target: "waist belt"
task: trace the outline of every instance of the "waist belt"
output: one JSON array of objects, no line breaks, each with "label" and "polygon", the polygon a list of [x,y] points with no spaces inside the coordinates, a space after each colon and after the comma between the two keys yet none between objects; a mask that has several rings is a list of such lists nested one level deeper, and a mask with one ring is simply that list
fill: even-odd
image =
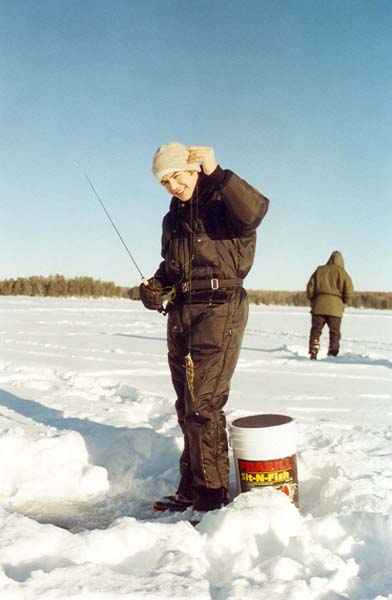
[{"label": "waist belt", "polygon": [[210,278],[212,279],[200,280],[195,280],[176,283],[175,286],[176,291],[182,293],[189,293],[194,290],[213,291],[220,289],[235,288],[242,287],[243,283],[243,279],[226,279]]}]

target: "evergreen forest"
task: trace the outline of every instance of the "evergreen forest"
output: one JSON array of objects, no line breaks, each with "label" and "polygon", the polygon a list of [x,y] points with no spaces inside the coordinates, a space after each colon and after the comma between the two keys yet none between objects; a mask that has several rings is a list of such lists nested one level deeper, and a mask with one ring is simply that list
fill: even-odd
[{"label": "evergreen forest", "polygon": [[[88,297],[97,298],[101,297],[124,298],[139,300],[139,293],[138,286],[130,287],[119,286],[112,282],[97,280],[87,276],[71,278],[66,278],[61,275],[57,274],[48,277],[40,276],[22,277],[0,280],[0,295],[54,297]],[[285,291],[255,290],[247,289],[250,303],[268,305],[309,306],[305,291]],[[349,305],[356,308],[369,308],[385,310],[392,310],[392,292],[356,291]]]}]

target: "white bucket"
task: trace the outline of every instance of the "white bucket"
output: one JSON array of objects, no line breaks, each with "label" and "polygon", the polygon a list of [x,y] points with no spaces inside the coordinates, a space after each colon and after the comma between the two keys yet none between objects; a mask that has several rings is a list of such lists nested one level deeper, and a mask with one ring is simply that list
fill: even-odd
[{"label": "white bucket", "polygon": [[230,426],[230,444],[233,450],[237,485],[239,493],[267,486],[272,486],[284,492],[298,507],[298,484],[296,450],[296,427],[294,419],[286,415],[270,414],[262,414],[235,419]]}]

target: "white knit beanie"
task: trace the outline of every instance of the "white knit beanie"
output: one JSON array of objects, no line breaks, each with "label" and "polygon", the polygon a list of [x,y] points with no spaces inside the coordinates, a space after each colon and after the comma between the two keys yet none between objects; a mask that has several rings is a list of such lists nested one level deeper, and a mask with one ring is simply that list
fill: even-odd
[{"label": "white knit beanie", "polygon": [[153,158],[152,171],[159,184],[165,175],[179,171],[200,171],[200,167],[199,163],[188,163],[188,150],[184,145],[178,142],[170,142],[159,147],[155,153]]}]

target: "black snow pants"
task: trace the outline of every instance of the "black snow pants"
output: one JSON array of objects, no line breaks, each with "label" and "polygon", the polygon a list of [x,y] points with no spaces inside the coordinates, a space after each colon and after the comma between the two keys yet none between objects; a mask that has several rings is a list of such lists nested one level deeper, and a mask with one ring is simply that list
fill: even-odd
[{"label": "black snow pants", "polygon": [[325,315],[312,314],[312,323],[309,342],[309,354],[317,354],[320,347],[320,339],[324,325],[327,323],[329,330],[329,345],[328,354],[330,355],[337,356],[339,352],[339,344],[341,335],[340,331],[341,323],[341,317]]},{"label": "black snow pants", "polygon": [[[237,362],[248,315],[248,302],[246,291],[241,287],[225,292],[226,298],[217,303],[180,302],[171,309],[168,316],[168,358],[173,384],[177,395],[176,408],[179,423],[184,436],[184,447],[180,461],[180,481],[177,493],[194,500],[211,490],[222,490],[227,492],[229,483],[228,443],[226,429],[226,421],[223,409],[228,399],[230,384]],[[189,341],[191,348],[191,354],[194,364],[194,393],[192,399],[186,379],[185,358],[189,351]]]}]

